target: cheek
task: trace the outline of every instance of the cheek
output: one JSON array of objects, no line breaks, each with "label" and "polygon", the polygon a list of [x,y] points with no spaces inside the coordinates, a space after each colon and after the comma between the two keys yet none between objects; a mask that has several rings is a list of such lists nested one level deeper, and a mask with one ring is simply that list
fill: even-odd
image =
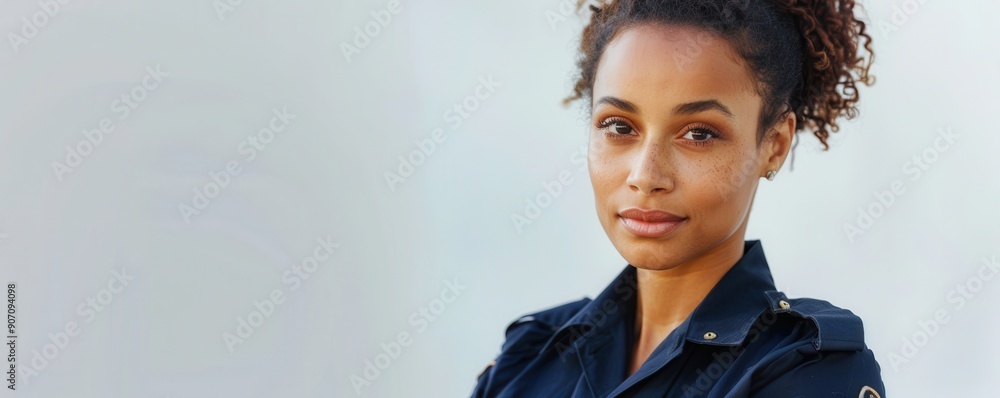
[{"label": "cheek", "polygon": [[616,198],[625,182],[628,174],[628,169],[624,167],[625,163],[620,159],[611,155],[592,145],[589,150],[588,159],[588,166],[590,178],[593,187],[594,197],[598,218],[602,225],[607,229],[614,218],[613,214],[617,212],[616,205]]},{"label": "cheek", "polygon": [[[615,159],[610,158],[599,145],[591,144],[588,150],[588,169],[595,193],[599,199],[607,197],[615,186],[617,174],[616,169],[617,165]],[[598,202],[599,206],[602,203]]]},{"label": "cheek", "polygon": [[722,216],[738,215],[747,204],[749,195],[752,190],[755,173],[754,163],[751,159],[741,156],[732,156],[692,163],[696,170],[688,170],[684,175],[688,176],[687,181],[691,196],[689,199],[694,211],[714,217]]}]

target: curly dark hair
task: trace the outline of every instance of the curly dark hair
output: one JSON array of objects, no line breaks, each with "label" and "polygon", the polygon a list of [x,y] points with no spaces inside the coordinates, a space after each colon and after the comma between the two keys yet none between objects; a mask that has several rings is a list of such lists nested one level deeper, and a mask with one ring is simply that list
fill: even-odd
[{"label": "curly dark hair", "polygon": [[[757,138],[758,146],[781,116],[790,111],[796,114],[796,132],[810,128],[827,151],[829,134],[839,130],[836,120],[844,114],[850,119],[857,116],[858,82],[870,86],[874,83],[874,77],[868,73],[874,59],[870,35],[865,32],[866,24],[854,16],[855,0],[576,0],[579,12],[589,3],[590,20],[582,33],[577,61],[578,73],[572,95],[563,100],[564,106],[578,99],[592,100],[592,91],[598,62],[610,40],[627,27],[645,23],[676,24],[703,28],[727,40],[757,79],[757,92],[763,99]],[[866,54],[859,54],[861,37]]]}]

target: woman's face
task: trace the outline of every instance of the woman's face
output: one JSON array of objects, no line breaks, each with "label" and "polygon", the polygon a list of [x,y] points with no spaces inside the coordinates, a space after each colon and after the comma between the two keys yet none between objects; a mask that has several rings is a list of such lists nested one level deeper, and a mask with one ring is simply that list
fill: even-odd
[{"label": "woman's face", "polygon": [[[660,270],[671,269],[705,253],[725,242],[737,242],[741,249],[746,222],[758,181],[770,169],[778,170],[787,151],[769,142],[757,146],[756,135],[762,100],[754,91],[754,81],[726,41],[694,28],[646,24],[624,30],[607,46],[596,71],[593,90],[592,129],[589,141],[589,168],[599,218],[612,243],[629,263],[639,268]],[[627,209],[654,210],[671,213],[680,221],[669,221],[669,215],[645,217]],[[794,119],[785,126],[794,130]]]}]

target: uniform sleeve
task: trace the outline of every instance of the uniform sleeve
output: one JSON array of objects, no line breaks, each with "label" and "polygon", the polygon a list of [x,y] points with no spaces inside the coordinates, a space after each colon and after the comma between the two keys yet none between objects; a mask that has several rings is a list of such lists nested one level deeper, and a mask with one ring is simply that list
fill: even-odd
[{"label": "uniform sleeve", "polygon": [[477,384],[471,395],[472,398],[483,398],[495,396],[515,377],[519,374],[521,369],[534,358],[536,354],[553,332],[551,326],[538,321],[531,316],[526,316],[511,323],[505,331],[505,340],[502,345],[500,354],[488,364],[482,374],[478,377]]},{"label": "uniform sleeve", "polygon": [[816,351],[811,345],[805,345],[784,355],[768,367],[759,377],[760,384],[756,385],[749,397],[755,398],[798,397],[886,398],[880,366],[877,362],[872,351],[866,347],[861,350],[851,351]]},{"label": "uniform sleeve", "polygon": [[509,324],[505,330],[505,340],[498,355],[478,378],[477,384],[471,395],[472,398],[480,398],[493,397],[500,393],[536,356],[556,330],[591,300],[585,297],[581,299],[541,311],[522,316]]},{"label": "uniform sleeve", "polygon": [[486,398],[487,396],[486,392],[487,392],[495,365],[495,360],[489,363],[479,376],[475,387],[470,397],[471,398]]}]

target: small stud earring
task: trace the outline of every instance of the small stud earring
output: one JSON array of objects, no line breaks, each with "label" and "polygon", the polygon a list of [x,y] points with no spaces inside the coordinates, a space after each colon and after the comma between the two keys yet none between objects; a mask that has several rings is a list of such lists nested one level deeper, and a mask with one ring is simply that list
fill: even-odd
[{"label": "small stud earring", "polygon": [[774,179],[776,175],[776,171],[775,170],[771,170],[766,173],[766,177],[768,180],[772,180]]}]

